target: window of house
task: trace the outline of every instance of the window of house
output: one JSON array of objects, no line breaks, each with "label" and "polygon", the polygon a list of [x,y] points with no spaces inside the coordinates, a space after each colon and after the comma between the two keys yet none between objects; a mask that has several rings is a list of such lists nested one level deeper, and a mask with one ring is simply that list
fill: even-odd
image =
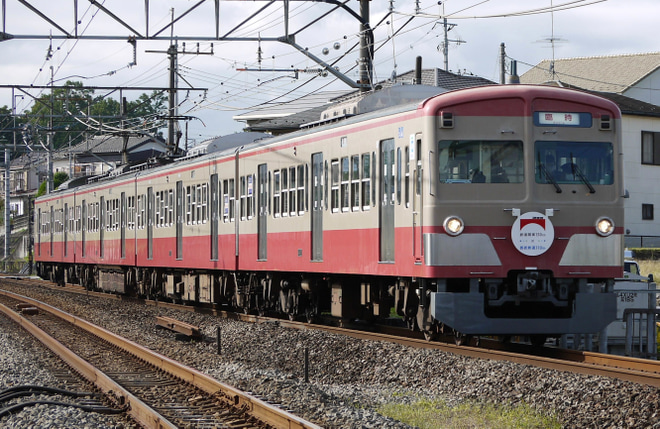
[{"label": "window of house", "polygon": [[655,165],[660,165],[660,132],[654,132],[642,131],[642,164]]},{"label": "window of house", "polygon": [[642,220],[654,220],[654,205],[652,204],[642,204]]}]

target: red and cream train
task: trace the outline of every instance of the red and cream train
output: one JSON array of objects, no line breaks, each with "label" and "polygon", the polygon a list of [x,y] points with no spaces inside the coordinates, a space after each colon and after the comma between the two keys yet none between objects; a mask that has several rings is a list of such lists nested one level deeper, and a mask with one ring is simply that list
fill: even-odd
[{"label": "red and cream train", "polygon": [[622,271],[623,197],[620,111],[613,102],[582,92],[547,86],[512,85],[483,87],[446,92],[426,99],[311,126],[297,132],[150,168],[137,169],[54,192],[35,201],[35,257],[39,275],[61,282],[79,282],[87,288],[204,303],[226,304],[249,311],[277,312],[310,319],[324,311],[344,319],[388,317],[392,308],[411,326],[417,326],[429,336],[447,327],[459,335],[529,335],[536,339],[555,334],[598,332],[615,318],[616,307],[612,284]]}]

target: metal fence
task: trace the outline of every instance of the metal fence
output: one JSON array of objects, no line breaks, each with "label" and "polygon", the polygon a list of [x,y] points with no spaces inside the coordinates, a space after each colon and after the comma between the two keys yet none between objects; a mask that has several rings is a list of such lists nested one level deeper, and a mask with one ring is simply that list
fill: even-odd
[{"label": "metal fence", "polygon": [[660,248],[660,236],[646,236],[626,235],[624,239],[624,243],[626,248]]}]

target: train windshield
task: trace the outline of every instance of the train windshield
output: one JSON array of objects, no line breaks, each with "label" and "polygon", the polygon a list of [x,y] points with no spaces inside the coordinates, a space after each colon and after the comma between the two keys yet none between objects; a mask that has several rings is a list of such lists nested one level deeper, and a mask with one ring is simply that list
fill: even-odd
[{"label": "train windshield", "polygon": [[550,183],[556,187],[561,184],[581,183],[593,190],[592,185],[611,185],[613,181],[613,147],[611,143],[605,142],[566,142],[536,141],[535,146],[535,173],[536,183]]},{"label": "train windshield", "polygon": [[524,179],[523,145],[522,141],[482,140],[445,140],[438,143],[439,165],[439,183],[522,183]]}]

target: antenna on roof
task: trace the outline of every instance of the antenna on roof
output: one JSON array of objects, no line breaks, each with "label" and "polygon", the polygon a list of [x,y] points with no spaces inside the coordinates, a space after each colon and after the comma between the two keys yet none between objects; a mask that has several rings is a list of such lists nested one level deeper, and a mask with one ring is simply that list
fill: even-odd
[{"label": "antenna on roof", "polygon": [[543,39],[541,41],[550,43],[552,51],[550,64],[549,71],[551,78],[550,80],[555,81],[557,80],[556,76],[555,63],[555,47],[558,42],[565,42],[566,40],[559,37],[555,37],[554,28],[554,11],[553,0],[550,0],[551,27],[551,36]]}]

